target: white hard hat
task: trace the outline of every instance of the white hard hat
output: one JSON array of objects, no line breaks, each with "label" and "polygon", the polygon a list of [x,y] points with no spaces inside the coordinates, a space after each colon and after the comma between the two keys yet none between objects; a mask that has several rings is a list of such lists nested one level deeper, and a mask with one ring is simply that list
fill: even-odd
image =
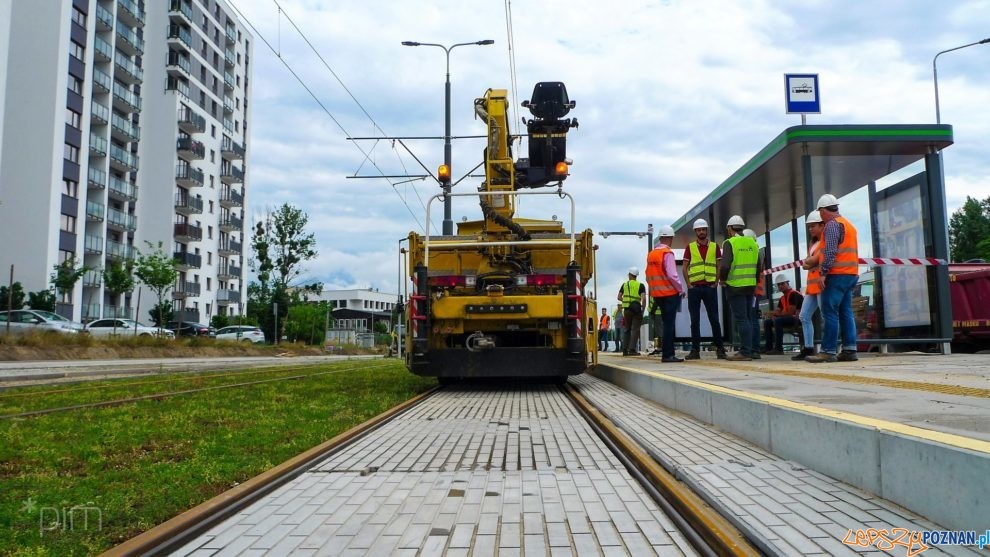
[{"label": "white hard hat", "polygon": [[774,283],[779,285],[779,284],[787,282],[790,282],[790,278],[785,275],[786,274],[781,273],[776,275],[774,279]]},{"label": "white hard hat", "polygon": [[748,228],[743,230],[743,235],[747,237],[751,238],[755,240],[757,239],[757,236],[753,230]]},{"label": "white hard hat", "polygon": [[820,212],[817,209],[810,212],[806,220],[806,224],[821,223],[823,222]]},{"label": "white hard hat", "polygon": [[817,204],[816,209],[820,209],[824,207],[837,206],[838,202],[835,196],[831,194],[823,194],[819,199]]},{"label": "white hard hat", "polygon": [[700,218],[695,221],[693,225],[693,229],[708,228],[708,224],[706,220]]},{"label": "white hard hat", "polygon": [[628,273],[629,275],[638,276],[639,272],[639,268],[634,266],[629,268]]},{"label": "white hard hat", "polygon": [[745,223],[741,216],[736,215],[732,215],[729,219],[727,223],[727,227],[736,226],[745,226]]},{"label": "white hard hat", "polygon": [[659,227],[658,237],[663,238],[674,238],[674,229],[669,225],[663,225]]}]

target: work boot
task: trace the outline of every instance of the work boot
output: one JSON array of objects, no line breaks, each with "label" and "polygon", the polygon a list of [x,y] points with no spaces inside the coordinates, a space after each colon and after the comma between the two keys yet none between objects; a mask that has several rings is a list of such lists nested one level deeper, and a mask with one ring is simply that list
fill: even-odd
[{"label": "work boot", "polygon": [[727,359],[727,355],[725,349],[723,348],[717,348],[716,355],[717,353],[717,359],[721,359],[723,360]]},{"label": "work boot", "polygon": [[853,350],[843,350],[837,355],[836,360],[845,362],[854,361],[858,361],[857,351]]},{"label": "work boot", "polygon": [[753,352],[755,353],[751,354],[750,358],[755,360],[756,359],[762,359],[762,357],[760,353],[758,352]]},{"label": "work boot", "polygon": [[698,350],[692,350],[685,356],[684,360],[700,360],[700,354]]},{"label": "work boot", "polygon": [[726,360],[731,361],[750,361],[754,358],[747,356],[740,352],[736,352],[726,357]]},{"label": "work boot", "polygon": [[802,348],[800,352],[790,358],[794,361],[798,361],[805,360],[806,357],[814,355],[814,348]]},{"label": "work boot", "polygon": [[805,361],[812,363],[828,363],[837,361],[836,355],[825,352],[820,352],[816,354],[805,358]]},{"label": "work boot", "polygon": [[680,363],[684,361],[684,359],[675,356],[671,356],[673,357],[662,358],[662,363]]}]

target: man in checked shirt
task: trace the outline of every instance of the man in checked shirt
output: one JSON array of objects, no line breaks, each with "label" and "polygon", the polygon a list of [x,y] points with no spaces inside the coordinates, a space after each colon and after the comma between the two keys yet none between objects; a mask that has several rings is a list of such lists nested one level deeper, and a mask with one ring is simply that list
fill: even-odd
[{"label": "man in checked shirt", "polygon": [[[839,214],[837,198],[830,194],[825,194],[818,201],[817,208],[825,224],[823,233],[824,241],[820,271],[824,284],[820,302],[824,325],[820,353],[807,357],[805,361],[816,363],[857,360],[856,326],[852,306],[852,293],[858,279],[859,265],[857,231],[850,222]],[[842,350],[838,354],[839,334],[840,327],[842,335]]]}]

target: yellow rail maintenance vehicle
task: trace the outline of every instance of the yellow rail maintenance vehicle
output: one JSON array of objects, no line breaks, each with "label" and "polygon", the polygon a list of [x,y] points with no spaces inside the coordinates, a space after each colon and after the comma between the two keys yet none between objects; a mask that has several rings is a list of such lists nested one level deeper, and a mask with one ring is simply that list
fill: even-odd
[{"label": "yellow rail maintenance vehicle", "polygon": [[[569,100],[563,82],[541,82],[536,84],[531,100],[522,102],[534,118],[524,119],[529,139],[529,159],[513,160],[508,123],[507,90],[491,89],[475,101],[475,114],[488,125],[488,139],[484,154],[485,179],[476,192],[446,195],[478,197],[484,219],[460,222],[455,235],[425,236],[409,233],[409,270],[414,289],[405,310],[407,367],[415,374],[438,377],[442,382],[468,378],[513,378],[538,377],[565,380],[597,362],[596,302],[585,295],[589,280],[593,278],[595,259],[592,230],[574,233],[574,199],[561,188],[567,176],[566,137],[569,130],[578,126],[577,119],[564,118],[576,104]],[[528,195],[553,195],[570,204],[570,233],[556,219],[544,220],[515,217],[517,198]],[[449,176],[449,169],[441,168],[440,177]],[[429,203],[445,198],[439,193]]]}]

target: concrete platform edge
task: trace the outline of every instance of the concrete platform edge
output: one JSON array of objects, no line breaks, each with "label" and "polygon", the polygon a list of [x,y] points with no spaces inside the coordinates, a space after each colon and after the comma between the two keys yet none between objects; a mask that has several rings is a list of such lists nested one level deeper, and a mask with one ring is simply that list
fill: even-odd
[{"label": "concrete platform edge", "polygon": [[657,372],[647,372],[600,363],[591,374],[637,395],[731,433],[771,452],[896,503],[950,529],[982,531],[987,527],[983,518],[990,515],[990,484],[984,480],[990,476],[990,452],[969,449],[906,434],[893,424],[888,428],[881,427],[876,419],[842,419],[830,411],[805,411],[786,400],[748,394],[744,392],[666,376]]}]

